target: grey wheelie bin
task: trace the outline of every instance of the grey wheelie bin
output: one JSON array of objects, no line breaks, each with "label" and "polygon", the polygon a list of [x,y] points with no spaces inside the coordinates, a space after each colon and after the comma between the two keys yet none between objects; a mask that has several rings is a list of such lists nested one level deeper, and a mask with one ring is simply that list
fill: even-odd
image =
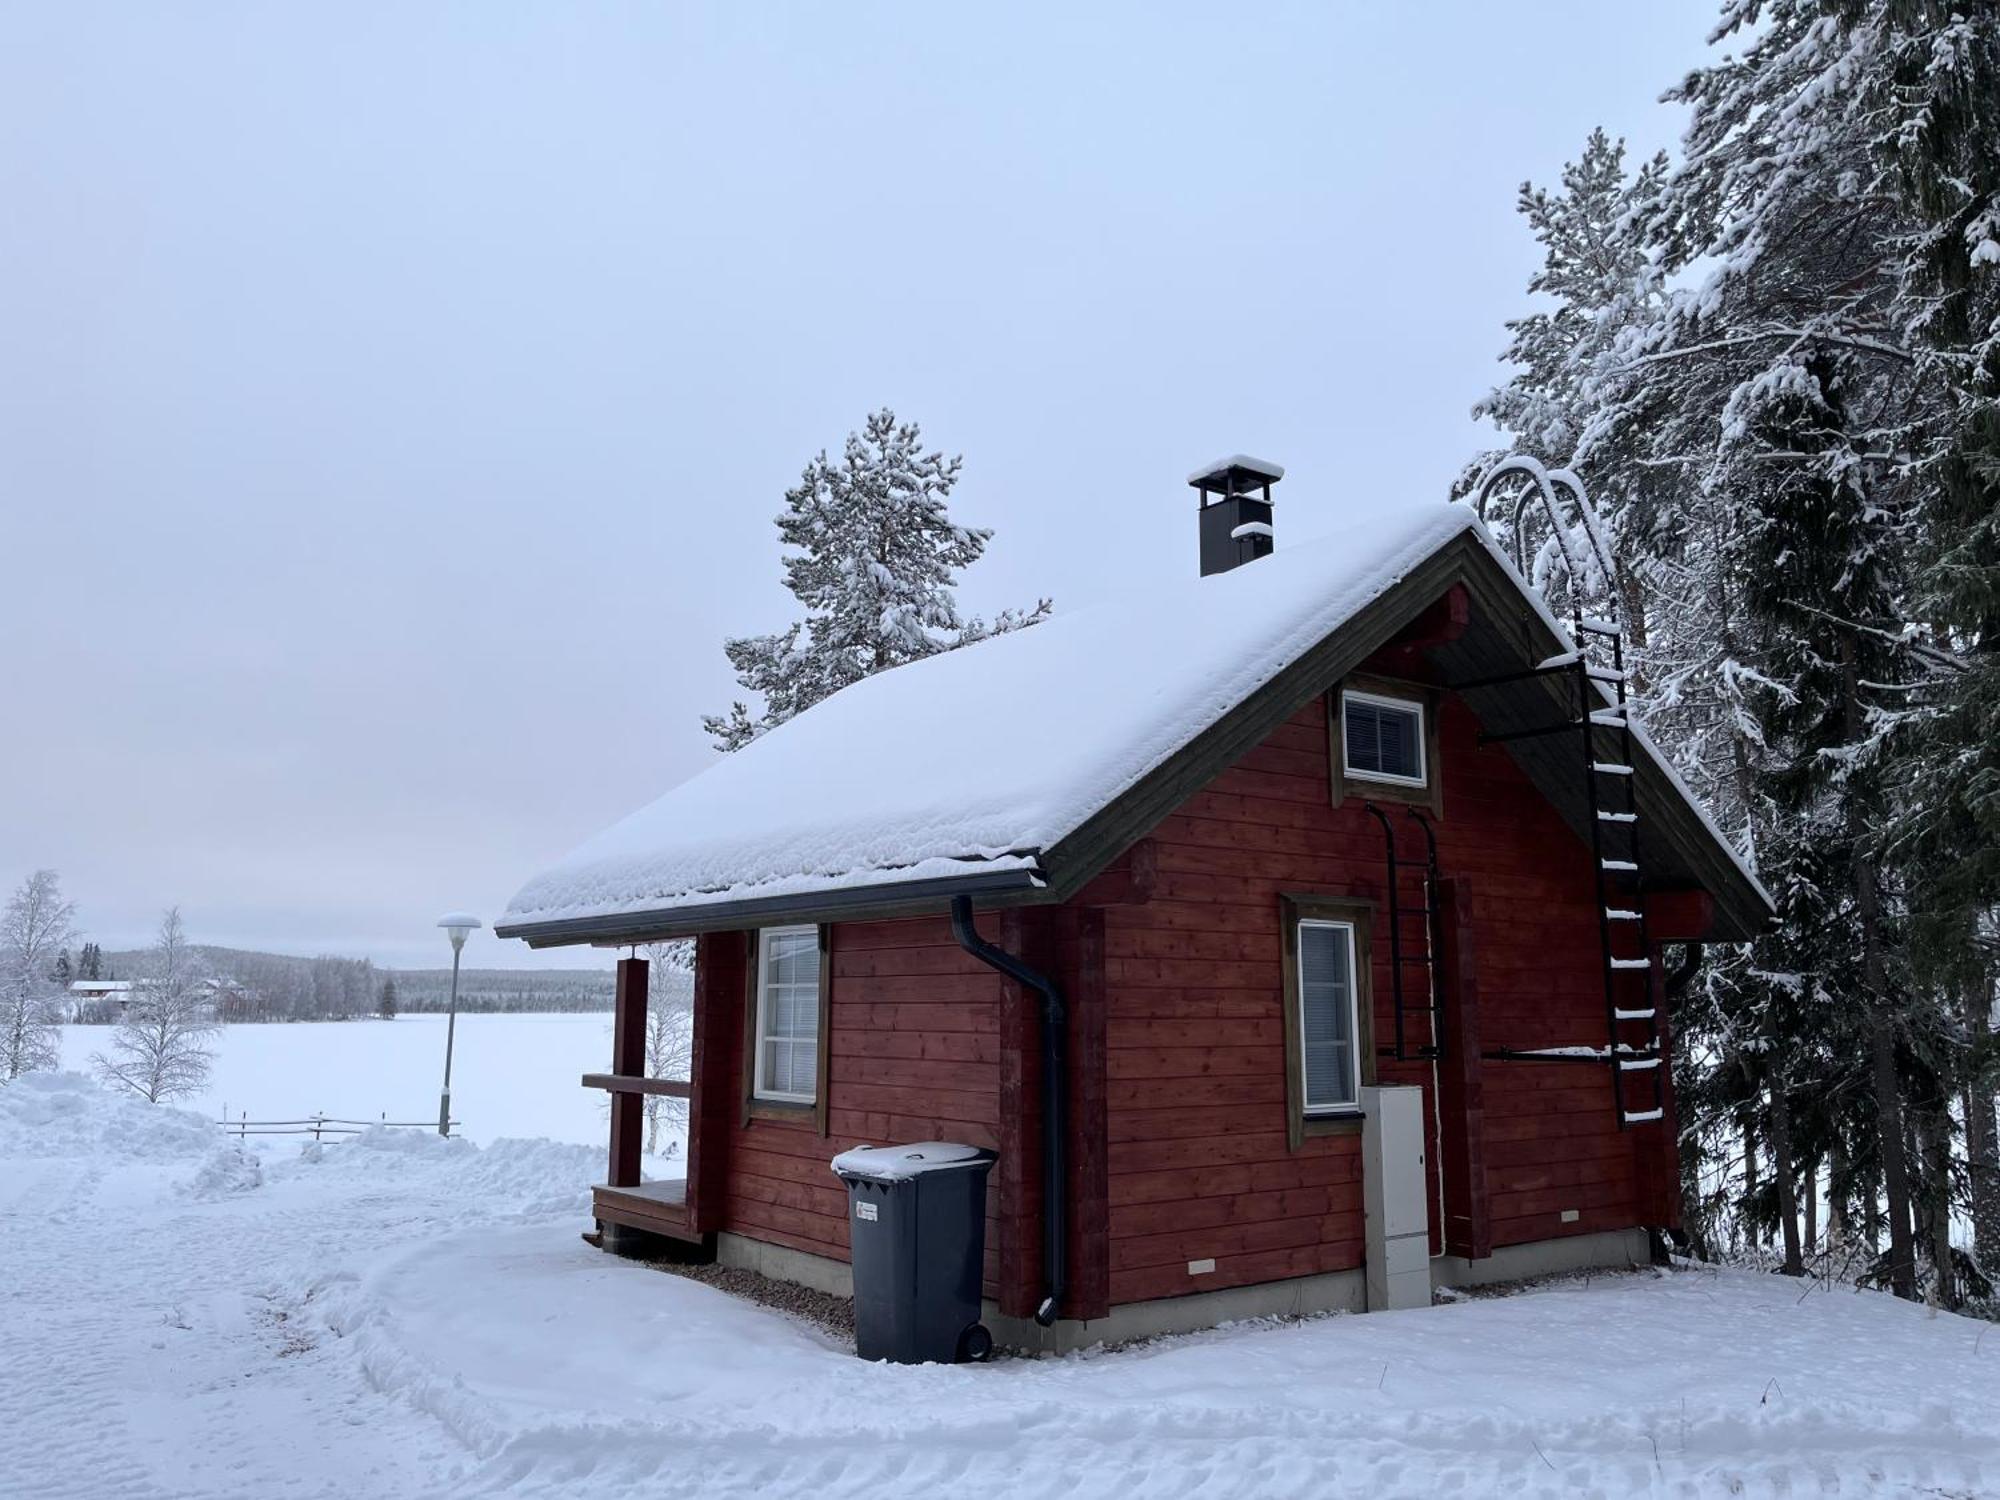
[{"label": "grey wheelie bin", "polygon": [[900,1146],[862,1147],[839,1154],[831,1164],[848,1188],[857,1355],[865,1359],[906,1363],[979,1361],[991,1354],[992,1338],[980,1321],[987,1177],[997,1157],[991,1151],[956,1143],[928,1142]]}]

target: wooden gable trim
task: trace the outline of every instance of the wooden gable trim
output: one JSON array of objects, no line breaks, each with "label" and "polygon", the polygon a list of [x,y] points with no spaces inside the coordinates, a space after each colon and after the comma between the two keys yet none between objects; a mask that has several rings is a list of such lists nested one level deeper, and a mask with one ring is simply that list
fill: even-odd
[{"label": "wooden gable trim", "polygon": [[1066,900],[1126,847],[1144,835],[1195,792],[1391,640],[1410,617],[1414,600],[1428,601],[1443,593],[1463,570],[1476,541],[1463,534],[1453,539],[1221,718],[1217,722],[1045,852],[1043,862],[1053,900]]}]

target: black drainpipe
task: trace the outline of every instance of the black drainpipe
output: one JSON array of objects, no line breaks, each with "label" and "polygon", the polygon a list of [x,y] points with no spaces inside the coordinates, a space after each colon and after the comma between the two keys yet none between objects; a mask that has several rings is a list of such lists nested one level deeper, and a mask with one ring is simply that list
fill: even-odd
[{"label": "black drainpipe", "polygon": [[1043,1254],[1045,1294],[1034,1315],[1037,1323],[1045,1328],[1054,1322],[1066,1292],[1066,1235],[1067,1201],[1066,1147],[1068,1090],[1066,1066],[1066,1006],[1058,985],[1014,956],[982,939],[975,928],[970,896],[953,896],[950,910],[952,933],[961,947],[973,957],[1041,996],[1043,1192]]}]

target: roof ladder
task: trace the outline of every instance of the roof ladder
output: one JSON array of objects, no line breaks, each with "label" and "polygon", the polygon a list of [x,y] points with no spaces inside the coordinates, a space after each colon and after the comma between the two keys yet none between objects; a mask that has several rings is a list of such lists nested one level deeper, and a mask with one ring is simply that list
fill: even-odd
[{"label": "roof ladder", "polygon": [[[1403,865],[1398,860],[1394,826],[1386,813],[1372,801],[1363,806],[1381,824],[1384,833],[1392,1000],[1394,1023],[1394,1046],[1378,1048],[1378,1056],[1402,1061],[1438,1059],[1444,1055],[1437,979],[1439,874],[1435,832],[1429,820],[1414,806],[1405,810],[1424,832],[1426,855],[1420,878],[1421,902],[1415,909],[1403,907],[1401,895]],[[1406,970],[1419,966],[1424,973],[1424,999],[1420,1008],[1406,1000]],[[1416,916],[1422,920],[1421,951],[1406,951],[1404,940],[1405,920]],[[1419,1009],[1426,1019],[1427,1040],[1419,1046],[1408,1038],[1410,1010]]]},{"label": "roof ladder", "polygon": [[[1590,824],[1613,1098],[1620,1129],[1663,1119],[1666,1083],[1641,874],[1633,747],[1622,636],[1614,620],[1584,618],[1579,610],[1572,625],[1578,648],[1573,664],[1585,790],[1594,813]],[[1597,684],[1605,684],[1616,706],[1602,709]],[[1610,663],[1592,663],[1592,647],[1609,651]]]},{"label": "roof ladder", "polygon": [[[1572,619],[1570,647],[1528,668],[1453,685],[1458,691],[1563,675],[1574,685],[1574,716],[1565,722],[1479,734],[1482,745],[1573,733],[1579,750],[1595,883],[1607,1044],[1601,1052],[1593,1047],[1500,1049],[1484,1055],[1507,1060],[1588,1061],[1608,1064],[1619,1128],[1662,1121],[1666,1109],[1666,1074],[1641,865],[1634,746],[1618,588],[1607,533],[1576,476],[1517,453],[1489,468],[1478,492],[1477,509],[1487,520],[1489,505],[1511,491],[1514,563],[1523,576],[1531,576],[1524,516],[1538,498],[1549,523],[1547,542],[1558,551],[1569,579]],[[1586,615],[1583,595],[1594,586],[1605,602],[1602,616]],[[1573,527],[1563,514],[1562,495],[1572,502],[1578,523]]]}]

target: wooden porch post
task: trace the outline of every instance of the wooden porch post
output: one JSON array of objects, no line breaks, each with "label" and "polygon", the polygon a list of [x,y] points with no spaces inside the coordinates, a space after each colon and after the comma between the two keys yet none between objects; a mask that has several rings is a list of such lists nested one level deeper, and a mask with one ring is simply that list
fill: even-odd
[{"label": "wooden porch post", "polygon": [[692,1229],[704,1236],[718,1231],[723,1224],[731,1145],[743,1099],[742,1071],[745,1022],[743,1016],[752,933],[734,931],[700,934],[696,941],[691,1087],[689,1103],[686,1200]]},{"label": "wooden porch post", "polygon": [[1438,982],[1444,1051],[1438,1070],[1445,1222],[1442,1237],[1445,1253],[1476,1261],[1493,1253],[1484,1157],[1483,1092],[1471,884],[1463,875],[1438,881],[1438,930],[1442,938]]},{"label": "wooden porch post", "polygon": [[[645,960],[628,956],[617,963],[611,1073],[635,1078],[645,1076],[649,963]],[[634,1187],[640,1185],[645,1095],[615,1091],[611,1096],[611,1109],[608,1185],[612,1187]]]}]

